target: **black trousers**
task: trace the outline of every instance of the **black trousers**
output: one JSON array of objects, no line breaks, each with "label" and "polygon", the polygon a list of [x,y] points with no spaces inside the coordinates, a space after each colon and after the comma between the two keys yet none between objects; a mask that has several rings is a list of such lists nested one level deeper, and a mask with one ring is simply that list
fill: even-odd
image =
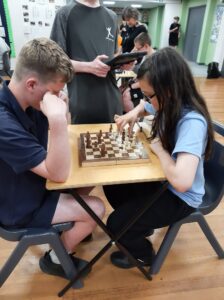
[{"label": "black trousers", "polygon": [[[151,242],[146,239],[152,229],[164,227],[169,225],[187,216],[195,210],[195,209],[189,206],[182,200],[167,189],[142,216],[123,236],[119,241],[127,248],[134,257],[138,258],[151,256],[153,248]],[[146,182],[148,183],[125,184],[108,186],[104,186],[104,191],[107,198],[114,210],[108,218],[107,225],[110,231],[115,234],[121,230],[136,213],[139,208],[151,199],[152,195],[161,187],[161,182]]]}]

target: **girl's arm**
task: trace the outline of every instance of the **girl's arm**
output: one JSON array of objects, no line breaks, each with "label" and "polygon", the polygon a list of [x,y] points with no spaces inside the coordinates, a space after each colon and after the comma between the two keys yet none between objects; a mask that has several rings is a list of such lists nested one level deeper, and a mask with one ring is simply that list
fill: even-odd
[{"label": "girl's arm", "polygon": [[181,192],[185,192],[190,189],[193,183],[198,165],[200,159],[195,155],[189,153],[183,152],[178,153],[176,161],[172,158],[168,152],[163,148],[161,143],[159,139],[154,140],[150,146],[152,150],[158,157],[165,175],[170,184],[174,187],[176,191]]}]

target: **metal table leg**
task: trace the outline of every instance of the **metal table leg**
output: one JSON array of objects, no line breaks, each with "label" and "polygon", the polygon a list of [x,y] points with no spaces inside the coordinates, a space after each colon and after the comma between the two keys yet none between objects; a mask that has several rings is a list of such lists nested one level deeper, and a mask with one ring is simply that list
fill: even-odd
[{"label": "metal table leg", "polygon": [[144,275],[147,279],[152,280],[151,276],[149,272],[145,270],[145,268],[141,266],[138,260],[133,257],[125,247],[120,244],[119,240],[126,232],[145,212],[158,198],[167,188],[169,182],[165,182],[160,189],[156,192],[152,198],[152,200],[143,207],[139,208],[136,214],[121,230],[116,236],[111,233],[106,226],[102,221],[86,203],[74,188],[68,191],[68,192],[72,194],[77,201],[86,211],[102,229],[111,239],[96,255],[76,276],[72,279],[70,281],[58,294],[59,297],[62,297],[73,285],[82,275],[87,269],[91,267],[101,258],[114,243],[129,259]]}]

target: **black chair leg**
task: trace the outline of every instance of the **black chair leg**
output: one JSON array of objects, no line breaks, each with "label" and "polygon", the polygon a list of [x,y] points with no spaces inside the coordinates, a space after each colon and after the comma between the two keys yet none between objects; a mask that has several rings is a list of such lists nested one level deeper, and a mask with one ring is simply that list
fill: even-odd
[{"label": "black chair leg", "polygon": [[217,254],[220,259],[223,259],[224,257],[224,252],[221,246],[210,228],[206,220],[203,215],[200,215],[198,219],[198,223],[203,232],[211,245]]},{"label": "black chair leg", "polygon": [[2,268],[0,272],[0,287],[2,286],[14,269],[19,262],[28,247],[26,244],[27,243],[19,242],[14,250]]},{"label": "black chair leg", "polygon": [[[60,239],[57,233],[50,231],[44,235],[40,236],[34,234],[32,235],[24,235],[17,245],[16,247],[2,268],[0,272],[0,287],[1,287],[17,265],[29,246],[33,245],[50,244],[54,250],[63,268],[68,279],[70,280],[76,276],[77,272],[75,268],[71,259],[64,248]],[[84,286],[81,280],[77,280],[72,287],[75,288],[80,288]]]},{"label": "black chair leg", "polygon": [[151,266],[149,271],[150,275],[152,275],[157,274],[160,270],[161,267],[164,262],[165,259],[168,254],[171,247],[173,243],[182,224],[181,221],[180,223],[176,223],[172,225],[170,225],[162,242],[154,260],[152,266]]}]

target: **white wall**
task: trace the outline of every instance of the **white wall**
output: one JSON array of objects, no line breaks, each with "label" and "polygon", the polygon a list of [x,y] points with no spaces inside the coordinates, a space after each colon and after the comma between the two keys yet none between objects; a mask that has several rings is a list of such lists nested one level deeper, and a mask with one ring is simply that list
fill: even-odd
[{"label": "white wall", "polygon": [[173,17],[178,16],[180,17],[181,9],[181,4],[166,4],[164,8],[164,17],[162,26],[161,31],[161,37],[160,44],[160,48],[168,46],[169,28],[171,24],[172,22],[173,24]]},{"label": "white wall", "polygon": [[[66,4],[66,0],[55,0],[52,2],[49,0],[35,0],[35,3],[28,0],[8,0],[8,5],[11,22],[13,36],[15,51],[15,55],[17,56],[20,50],[25,43],[30,40],[36,37],[49,37],[52,25],[55,15],[55,10],[62,6]],[[15,63],[15,59],[12,59],[12,68],[14,68]]]},{"label": "white wall", "polygon": [[219,32],[218,39],[216,45],[216,47],[214,55],[213,61],[215,61],[219,63],[220,68],[221,70],[224,60],[224,15],[223,13]]}]

